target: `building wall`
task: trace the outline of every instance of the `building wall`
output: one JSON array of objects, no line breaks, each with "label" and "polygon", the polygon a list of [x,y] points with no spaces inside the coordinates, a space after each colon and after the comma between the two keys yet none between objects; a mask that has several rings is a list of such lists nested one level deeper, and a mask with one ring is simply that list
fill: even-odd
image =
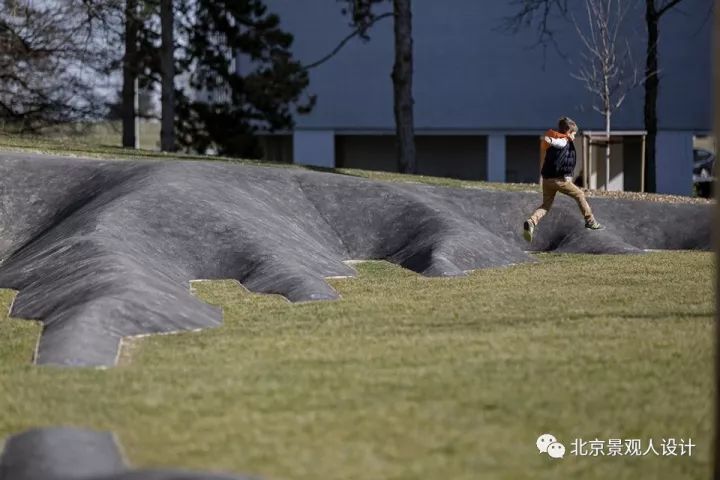
[{"label": "building wall", "polygon": [[642,144],[643,140],[642,136],[628,136],[623,139],[623,150],[624,186],[624,191],[633,191],[637,192],[641,191],[642,169]]},{"label": "building wall", "polygon": [[[693,135],[686,132],[666,132],[658,132],[656,157],[657,167],[657,191],[667,193],[681,195],[690,195],[692,191]],[[689,171],[690,175],[685,174]]]},{"label": "building wall", "polygon": [[[583,49],[573,25],[563,18],[551,19],[551,27],[556,28],[556,39],[566,57],[561,56],[551,45],[544,54],[542,48],[529,48],[537,41],[537,29],[525,28],[514,34],[502,29],[505,19],[518,10],[517,2],[495,2],[471,0],[453,0],[449,2],[421,1],[413,3],[415,125],[418,129],[495,131],[508,133],[531,130],[545,131],[562,115],[574,116],[582,129],[603,129],[603,118],[592,109],[595,98],[570,74],[577,71]],[[299,129],[372,130],[394,131],[391,74],[393,59],[393,37],[392,18],[386,18],[372,27],[369,42],[355,37],[331,60],[310,71],[310,93],[317,94],[317,105],[310,115],[296,117]],[[659,57],[662,73],[658,112],[661,129],[703,131],[710,130],[711,58],[711,22],[706,21],[712,0],[686,0],[662,18]],[[281,26],[294,35],[293,53],[305,64],[314,62],[328,53],[351,32],[348,18],[341,13],[342,3],[331,0],[267,0],[269,9],[280,14]],[[636,88],[613,117],[613,130],[643,130],[643,88]],[[642,70],[646,39],[644,19],[644,2],[628,2],[627,34]],[[583,2],[568,2],[571,14],[582,21],[585,17]],[[677,101],[677,92],[684,92],[682,101]]]},{"label": "building wall", "polygon": [[506,175],[506,181],[514,183],[536,183],[540,176],[540,138],[538,134],[531,136],[508,136],[506,142],[506,156],[507,160]]},{"label": "building wall", "polygon": [[[471,0],[453,0],[449,2],[419,1],[413,3],[415,129],[447,137],[444,132],[474,132],[506,136],[506,150],[492,148],[492,158],[487,158],[487,146],[461,135],[450,144],[436,136],[434,140],[418,140],[418,164],[424,173],[469,178],[486,177],[488,159],[494,179],[503,168],[509,181],[528,181],[535,175],[529,138],[553,126],[561,115],[573,116],[583,131],[604,129],[603,117],[592,110],[596,100],[573,75],[582,63],[583,48],[571,23],[560,15],[549,19],[559,48],[528,48],[537,42],[537,29],[525,28],[513,33],[502,28],[508,17],[517,12],[518,2],[494,2]],[[354,38],[328,62],[310,70],[310,93],[318,96],[313,113],[296,116],[296,144],[304,145],[302,162],[326,165],[335,164],[364,165],[368,168],[395,169],[391,136],[394,132],[393,95],[390,74],[393,63],[393,32],[391,17],[371,27],[369,41]],[[662,18],[659,57],[662,73],[658,102],[659,136],[657,152],[689,148],[680,132],[692,135],[710,131],[711,125],[711,23],[707,20],[713,0],[685,0]],[[294,34],[293,53],[302,63],[309,64],[324,56],[352,31],[347,17],[342,14],[343,3],[330,0],[266,0],[269,10],[280,15],[281,27]],[[684,159],[693,152],[664,156],[658,167],[668,169],[657,183],[659,192],[685,191],[685,180],[691,178],[691,167]],[[643,1],[627,2],[629,8],[624,31],[642,71],[646,42]],[[643,130],[643,88],[636,88],[627,96],[621,108],[613,113],[613,130]],[[371,131],[381,135],[377,138],[337,139],[332,154],[325,134],[317,152],[312,152],[311,134],[301,139],[297,133],[316,132],[341,132],[344,137]],[[612,189],[635,184],[635,180],[629,180],[622,163],[614,163]],[[569,14],[584,22],[583,2],[568,2]],[[621,147],[615,158],[625,157],[627,147]],[[501,138],[496,136],[491,146],[496,147]]]},{"label": "building wall", "polygon": [[[292,161],[309,165],[396,172],[397,168],[395,135],[342,135],[334,135],[334,150],[326,148],[315,149],[311,158],[307,157],[301,161],[293,158],[293,151],[298,152],[292,145],[298,143],[289,136],[270,136],[264,141],[265,159],[272,161]],[[488,135],[418,135],[415,140],[419,174],[463,179],[482,180],[489,179]],[[515,135],[504,137],[506,160],[504,181],[518,183],[537,183],[540,173],[540,137],[532,135]],[[576,176],[581,174],[583,162],[583,153],[578,141]],[[312,142],[318,132],[313,132],[301,142],[308,146],[308,141]],[[622,163],[622,152],[615,152],[616,159]],[[321,137],[331,136],[333,132],[322,132]],[[599,158],[600,154],[596,151],[595,156]]]},{"label": "building wall", "polygon": [[334,131],[322,130],[312,130],[310,131],[297,132],[293,137],[293,162],[304,165],[314,166],[328,168],[336,167],[335,136]]},{"label": "building wall", "polygon": [[340,135],[336,137],[336,155],[337,167],[346,168],[352,168],[381,171],[397,171],[397,165],[395,152],[394,148],[395,142],[394,136],[388,135]]},{"label": "building wall", "polygon": [[[473,135],[457,135],[447,136],[421,135],[416,137],[416,153],[418,173],[422,175],[440,176],[464,179],[483,180],[487,175],[487,142],[485,136]],[[336,140],[336,158],[338,167],[388,171],[397,171],[395,135],[337,135]]]},{"label": "building wall", "polygon": [[260,137],[261,146],[263,151],[263,160],[267,161],[283,163],[293,163],[293,135],[266,135]]}]

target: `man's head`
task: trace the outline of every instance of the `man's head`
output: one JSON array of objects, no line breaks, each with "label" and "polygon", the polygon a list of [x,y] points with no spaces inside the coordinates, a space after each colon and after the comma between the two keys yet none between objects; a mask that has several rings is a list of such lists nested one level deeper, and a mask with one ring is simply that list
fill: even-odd
[{"label": "man's head", "polygon": [[558,131],[569,136],[571,140],[574,140],[576,134],[578,130],[577,124],[571,118],[564,116],[559,119],[558,124]]}]

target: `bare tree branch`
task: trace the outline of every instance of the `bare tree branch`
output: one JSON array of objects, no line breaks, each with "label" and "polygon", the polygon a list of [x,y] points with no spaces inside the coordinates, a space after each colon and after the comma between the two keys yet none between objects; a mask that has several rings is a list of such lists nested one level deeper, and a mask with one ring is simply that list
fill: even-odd
[{"label": "bare tree branch", "polygon": [[672,0],[657,10],[657,17],[659,18],[663,16],[666,12],[674,7],[683,1],[684,0]]},{"label": "bare tree branch", "polygon": [[609,179],[611,118],[615,110],[619,109],[629,93],[643,82],[638,79],[638,68],[633,59],[629,42],[621,37],[622,25],[628,10],[622,6],[622,0],[585,0],[587,19],[583,25],[573,17],[576,30],[586,51],[582,56],[583,61],[577,73],[570,76],[584,83],[585,89],[596,97],[592,107],[605,118],[606,148],[605,152],[606,170],[605,186],[608,187]]},{"label": "bare tree branch", "polygon": [[513,15],[504,18],[501,29],[515,34],[521,30],[535,26],[537,33],[537,38],[532,47],[542,46],[543,50],[543,55],[545,58],[547,46],[551,45],[554,49],[562,58],[566,58],[567,54],[561,48],[555,37],[555,27],[553,27],[552,22],[555,17],[566,19],[569,13],[568,0],[514,0],[510,3],[517,8],[517,12]]},{"label": "bare tree branch", "polygon": [[98,80],[97,72],[105,70],[112,56],[111,43],[106,41],[112,34],[109,27],[118,20],[112,18],[114,8],[121,0],[58,0],[51,2],[35,2],[27,0],[14,0],[10,7],[0,10],[0,101],[0,118],[8,119],[20,129],[34,129],[42,124],[69,121],[96,116],[104,111],[105,101],[95,87]]},{"label": "bare tree branch", "polygon": [[395,14],[392,12],[386,12],[386,13],[376,16],[367,22],[358,27],[341,41],[339,43],[332,51],[320,59],[307,65],[303,66],[303,69],[308,70],[316,67],[324,63],[329,60],[342,50],[342,49],[353,37],[365,35],[368,29],[379,21],[385,18],[391,17]]}]

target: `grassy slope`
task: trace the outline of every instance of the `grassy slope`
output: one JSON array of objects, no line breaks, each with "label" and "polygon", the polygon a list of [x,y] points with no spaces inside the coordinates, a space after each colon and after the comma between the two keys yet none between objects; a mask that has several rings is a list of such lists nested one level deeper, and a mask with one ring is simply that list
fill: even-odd
[{"label": "grassy slope", "polygon": [[[52,134],[47,136],[9,135],[0,131],[0,150],[26,151],[62,155],[72,155],[108,159],[149,160],[166,160],[170,159],[191,160],[208,160],[286,168],[304,168],[297,165],[285,164],[218,156],[208,156],[177,153],[168,154],[148,148],[150,140],[146,139],[142,143],[143,149],[133,150],[114,146],[120,143],[118,133],[106,128],[96,127],[86,136]],[[338,168],[338,169],[311,168],[311,169],[386,181],[401,182],[412,182],[454,187],[485,188],[519,191],[540,191],[538,185],[528,184],[496,183],[481,181],[469,181],[450,178],[397,174],[397,173]]]},{"label": "grassy slope", "polygon": [[[131,341],[122,367],[106,371],[39,368],[28,365],[39,328],[32,322],[0,319],[0,437],[37,425],[68,424],[115,430],[133,463],[142,466],[170,465],[257,473],[275,479],[387,478],[508,479],[582,479],[699,478],[709,476],[712,406],[712,356],[713,268],[711,254],[667,252],[636,256],[540,256],[540,263],[479,271],[461,279],[427,279],[382,262],[359,264],[359,278],[331,281],[344,297],[340,301],[290,305],[279,297],[251,295],[231,281],[193,284],[201,298],[225,308],[225,327],[211,331]],[[697,446],[694,457],[584,458],[569,456],[558,462],[536,453],[535,437],[549,431],[568,444],[572,438],[635,438],[692,437]],[[0,312],[6,312],[12,295],[6,290],[1,298]]]},{"label": "grassy slope", "polygon": [[[120,133],[119,126],[115,124],[96,124],[86,128],[86,132],[81,135],[74,133],[72,127],[59,127],[41,136],[14,135],[0,130],[0,150],[30,151],[54,154],[116,159],[162,160],[174,159],[223,161],[278,167],[303,168],[296,165],[292,165],[226,157],[181,154],[177,153],[169,154],[158,151],[156,147],[159,130],[158,124],[146,122],[141,128],[140,150],[125,149],[115,146],[120,144]],[[319,170],[383,181],[420,183],[461,188],[484,188],[511,191],[525,191],[540,192],[540,186],[535,184],[494,183],[490,182],[418,175],[409,175],[397,173],[344,168],[328,169],[314,168]],[[608,192],[591,190],[586,193],[589,197],[605,197],[678,203],[708,203],[707,199],[693,197],[627,192]]]}]

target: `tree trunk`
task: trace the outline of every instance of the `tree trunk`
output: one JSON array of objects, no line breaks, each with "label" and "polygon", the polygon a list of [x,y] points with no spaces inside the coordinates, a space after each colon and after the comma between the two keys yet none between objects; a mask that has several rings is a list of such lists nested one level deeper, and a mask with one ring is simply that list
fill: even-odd
[{"label": "tree trunk", "polygon": [[647,131],[646,146],[646,170],[645,187],[647,192],[656,192],[656,158],[657,112],[657,100],[659,88],[658,67],[658,54],[657,50],[659,34],[658,29],[659,19],[655,5],[655,0],[646,0],[646,12],[645,16],[648,34],[646,55],[644,123]]},{"label": "tree trunk", "polygon": [[413,65],[411,0],[393,0],[395,20],[394,26],[395,42],[395,63],[393,69],[392,76],[394,91],[394,111],[396,126],[396,136],[399,170],[404,173],[417,173],[415,150],[412,87]]},{"label": "tree trunk", "polygon": [[136,0],[126,0],[125,9],[125,50],[123,60],[123,81],[121,106],[122,128],[122,146],[128,148],[138,148],[137,98],[137,36],[138,32]]},{"label": "tree trunk", "polygon": [[162,115],[161,126],[161,151],[175,151],[175,139],[174,124],[175,118],[174,105],[175,101],[174,80],[174,47],[173,30],[174,26],[173,5],[173,0],[161,0],[160,5],[161,27],[161,35],[162,39],[160,56],[161,56],[162,87],[161,98]]},{"label": "tree trunk", "polygon": [[605,163],[605,191],[609,191],[610,173],[611,147],[611,142],[610,144],[611,136],[610,134],[611,130],[611,111],[606,109],[605,116],[605,134],[606,140]]}]

